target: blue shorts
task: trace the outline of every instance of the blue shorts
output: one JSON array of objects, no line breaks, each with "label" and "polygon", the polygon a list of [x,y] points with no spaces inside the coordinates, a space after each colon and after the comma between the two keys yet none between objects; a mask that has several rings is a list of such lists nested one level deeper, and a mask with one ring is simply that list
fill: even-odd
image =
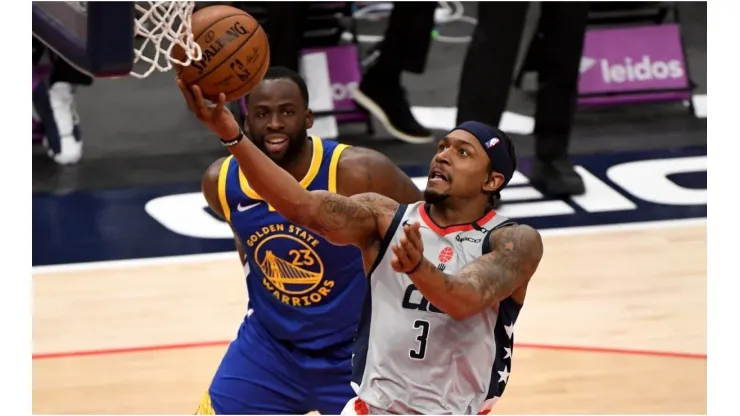
[{"label": "blue shorts", "polygon": [[351,366],[352,343],[317,352],[298,349],[271,337],[260,323],[251,318],[244,321],[235,340],[231,342],[213,379],[209,389],[195,414],[304,414],[317,409],[321,414],[340,414],[344,406],[355,394],[350,385],[352,371]]}]

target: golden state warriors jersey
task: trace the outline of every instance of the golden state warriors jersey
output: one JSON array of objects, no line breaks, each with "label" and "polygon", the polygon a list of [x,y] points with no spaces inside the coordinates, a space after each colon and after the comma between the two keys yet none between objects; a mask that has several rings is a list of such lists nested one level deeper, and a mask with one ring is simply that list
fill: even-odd
[{"label": "golden state warriors jersey", "polygon": [[[304,227],[293,224],[272,208],[253,190],[232,156],[223,162],[219,177],[219,196],[225,217],[235,231],[244,249],[246,257],[246,281],[249,299],[249,320],[255,319],[277,339],[289,342],[300,348],[315,350],[353,340],[367,286],[360,250],[353,246],[335,246],[317,234]],[[308,173],[300,182],[304,189],[336,191],[338,162],[341,154],[347,147],[334,141],[311,137],[313,155]]]}]

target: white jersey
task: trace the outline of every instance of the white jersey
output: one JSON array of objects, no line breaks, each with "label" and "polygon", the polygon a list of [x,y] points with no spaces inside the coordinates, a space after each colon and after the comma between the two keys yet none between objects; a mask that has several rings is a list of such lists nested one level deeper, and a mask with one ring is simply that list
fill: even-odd
[{"label": "white jersey", "polygon": [[503,392],[511,369],[511,356],[513,345],[513,327],[521,306],[510,298],[500,302],[499,308],[491,308],[462,321],[456,321],[436,308],[418,291],[408,275],[395,272],[391,266],[392,252],[389,248],[404,234],[401,224],[419,222],[425,258],[445,273],[455,273],[490,250],[489,235],[496,227],[513,224],[492,211],[474,224],[447,227],[443,229],[435,225],[428,216],[425,203],[400,206],[382,243],[379,255],[368,276],[369,288],[356,338],[353,359],[353,386],[359,398],[366,403],[371,413],[420,414],[475,414],[491,405]]}]

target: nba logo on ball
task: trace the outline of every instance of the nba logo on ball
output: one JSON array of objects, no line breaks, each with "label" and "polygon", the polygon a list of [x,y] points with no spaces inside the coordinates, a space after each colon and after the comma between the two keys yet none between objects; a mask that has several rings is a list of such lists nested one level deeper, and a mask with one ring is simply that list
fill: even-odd
[{"label": "nba logo on ball", "polygon": [[494,137],[487,141],[485,145],[486,149],[489,149],[498,144],[500,140],[498,138]]},{"label": "nba logo on ball", "polygon": [[440,252],[438,257],[439,263],[438,268],[441,272],[445,269],[447,263],[450,261],[454,254],[454,251],[449,247],[444,247]]}]

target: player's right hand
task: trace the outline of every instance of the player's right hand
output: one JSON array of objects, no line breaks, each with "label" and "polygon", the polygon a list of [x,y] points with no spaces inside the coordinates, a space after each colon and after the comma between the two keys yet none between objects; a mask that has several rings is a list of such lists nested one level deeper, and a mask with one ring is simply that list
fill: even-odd
[{"label": "player's right hand", "polygon": [[399,244],[394,244],[391,246],[394,255],[391,261],[391,266],[396,272],[410,274],[417,270],[423,259],[423,244],[420,233],[420,224],[418,222],[410,224],[404,224],[403,227],[404,234],[400,238]]},{"label": "player's right hand", "polygon": [[217,101],[215,105],[209,105],[204,98],[200,89],[196,84],[189,88],[178,78],[177,83],[190,109],[202,123],[222,139],[226,140],[230,140],[236,137],[241,131],[237,121],[227,106],[225,94],[220,93]]}]

